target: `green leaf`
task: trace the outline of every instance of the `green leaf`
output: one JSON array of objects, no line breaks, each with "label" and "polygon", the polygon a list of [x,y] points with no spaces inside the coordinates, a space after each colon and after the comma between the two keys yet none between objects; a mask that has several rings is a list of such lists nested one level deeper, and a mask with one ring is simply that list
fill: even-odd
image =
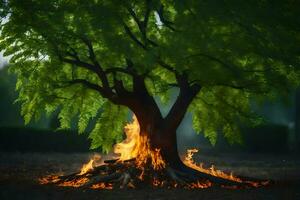
[{"label": "green leaf", "polygon": [[114,144],[121,141],[123,134],[123,128],[127,119],[128,113],[128,109],[124,107],[118,106],[116,106],[108,102],[103,106],[103,110],[100,117],[98,119],[96,123],[94,128],[90,134],[89,137],[92,141],[91,148],[94,149],[100,147],[101,147],[102,151],[108,153],[111,149],[113,145]]}]

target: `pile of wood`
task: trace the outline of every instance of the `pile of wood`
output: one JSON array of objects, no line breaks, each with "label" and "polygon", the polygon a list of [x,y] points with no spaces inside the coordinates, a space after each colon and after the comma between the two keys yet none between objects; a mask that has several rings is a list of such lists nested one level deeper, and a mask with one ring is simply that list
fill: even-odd
[{"label": "pile of wood", "polygon": [[68,175],[60,176],[51,176],[41,179],[41,183],[46,184],[52,183],[61,186],[81,187],[97,189],[129,188],[159,187],[168,188],[183,188],[190,189],[199,188],[218,187],[233,188],[231,189],[241,188],[258,187],[266,185],[270,182],[265,181],[251,180],[247,179],[247,181],[241,182],[236,182],[198,172],[194,173],[194,171],[186,172],[181,171],[168,167],[158,170],[154,170],[151,164],[147,164],[142,168],[137,168],[136,166],[135,159],[131,159],[126,161],[121,162],[117,160],[106,160],[103,165],[94,167],[83,174],[79,172]]}]

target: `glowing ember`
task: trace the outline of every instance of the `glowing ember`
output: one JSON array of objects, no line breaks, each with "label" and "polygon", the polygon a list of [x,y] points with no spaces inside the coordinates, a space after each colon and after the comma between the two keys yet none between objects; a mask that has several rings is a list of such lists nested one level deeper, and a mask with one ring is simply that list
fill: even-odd
[{"label": "glowing ember", "polygon": [[58,185],[58,186],[73,187],[79,187],[83,185],[88,182],[89,179],[85,177],[83,177],[78,179],[70,181],[65,181],[59,184]]},{"label": "glowing ember", "polygon": [[107,183],[98,183],[91,186],[92,189],[109,189],[109,190],[113,189],[113,185],[111,183],[105,184]]},{"label": "glowing ember", "polygon": [[212,186],[212,183],[211,182],[207,180],[206,182],[201,182],[199,181],[195,183],[192,183],[188,185],[190,187],[188,188],[195,189],[199,188],[201,189],[208,188]]},{"label": "glowing ember", "polygon": [[239,178],[232,175],[234,174],[227,174],[219,170],[216,170],[214,166],[212,165],[209,169],[203,168],[202,163],[200,164],[195,163],[194,159],[193,161],[193,157],[194,153],[196,153],[199,151],[196,149],[189,149],[188,151],[187,149],[187,154],[183,161],[185,165],[189,166],[190,167],[203,173],[209,174],[214,176],[223,178],[224,179],[230,180],[241,183],[244,182]]},{"label": "glowing ember", "polygon": [[118,154],[120,155],[119,160],[122,161],[128,160],[134,158],[136,158],[136,163],[138,168],[143,168],[143,166],[147,164],[148,160],[151,160],[152,167],[156,170],[162,169],[165,168],[165,163],[162,158],[160,153],[160,149],[157,149],[151,150],[149,142],[147,136],[143,135],[140,134],[140,126],[137,119],[135,115],[134,114],[132,123],[126,125],[124,129],[124,130],[126,134],[126,139],[120,143],[116,144],[114,148],[114,153]]},{"label": "glowing ember", "polygon": [[155,178],[154,177],[152,184],[154,187],[163,187],[163,182]]},{"label": "glowing ember", "polygon": [[57,183],[59,180],[60,182],[60,180],[58,175],[50,175],[45,177],[39,178],[39,183],[42,184]]},{"label": "glowing ember", "polygon": [[141,181],[142,180],[144,179],[145,171],[143,169],[141,173],[138,177]]},{"label": "glowing ember", "polygon": [[85,177],[82,177],[78,179],[70,181],[64,181],[60,183],[59,183],[61,180],[58,175],[50,175],[39,179],[39,183],[42,184],[58,184],[58,186],[76,187],[79,187],[85,184],[89,179]]}]

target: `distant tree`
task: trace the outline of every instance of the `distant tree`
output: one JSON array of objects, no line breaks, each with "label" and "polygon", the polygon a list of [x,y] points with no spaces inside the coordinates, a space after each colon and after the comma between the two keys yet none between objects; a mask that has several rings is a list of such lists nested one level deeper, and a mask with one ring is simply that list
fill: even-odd
[{"label": "distant tree", "polygon": [[[122,138],[122,128],[127,118],[129,110],[137,116],[141,129],[140,135],[147,135],[152,148],[159,148],[166,163],[174,167],[182,166],[177,150],[176,130],[188,110],[193,113],[193,127],[198,132],[202,132],[214,145],[218,131],[222,132],[231,143],[240,141],[238,124],[243,123],[257,124],[261,120],[250,110],[249,99],[262,99],[285,93],[299,83],[300,22],[299,15],[300,2],[292,0],[254,0],[248,1],[226,0],[196,0],[176,1],[164,0],[124,1],[92,0],[88,1],[78,0],[67,1],[57,0],[48,1],[30,0],[10,0],[1,2],[1,15],[6,18],[1,27],[1,38],[0,49],[4,51],[4,55],[11,56],[12,71],[17,74],[18,80],[16,86],[19,92],[18,101],[22,103],[22,113],[27,123],[33,118],[38,119],[43,112],[51,113],[60,108],[59,116],[61,128],[69,128],[71,120],[75,116],[79,115],[78,128],[80,133],[84,132],[90,120],[102,112],[89,136],[92,140],[92,148],[102,147],[107,152],[114,143]],[[163,116],[154,97],[158,97],[164,102],[168,101],[170,88],[179,88],[179,93],[168,114]]]}]

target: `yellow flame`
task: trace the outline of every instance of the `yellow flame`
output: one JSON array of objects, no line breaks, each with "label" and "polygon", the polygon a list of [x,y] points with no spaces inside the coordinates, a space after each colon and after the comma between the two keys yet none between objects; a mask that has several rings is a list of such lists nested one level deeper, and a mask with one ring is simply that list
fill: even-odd
[{"label": "yellow flame", "polygon": [[131,159],[137,157],[138,153],[139,153],[140,135],[139,136],[140,131],[140,127],[137,119],[136,116],[133,116],[133,121],[125,126],[124,129],[126,136],[125,140],[119,143],[114,146],[114,153],[118,154],[120,155],[119,159],[122,160],[122,161]]},{"label": "yellow flame", "polygon": [[79,175],[82,175],[87,173],[88,172],[93,170],[94,169],[94,165],[96,165],[96,162],[100,160],[101,160],[101,156],[99,155],[94,154],[96,155],[92,156],[94,157],[90,159],[88,163],[84,164],[81,169]]},{"label": "yellow flame", "polygon": [[79,174],[80,175],[82,175],[88,172],[89,170],[90,172],[93,168],[94,159],[91,159],[88,163],[83,165]]},{"label": "yellow flame", "polygon": [[132,123],[127,124],[124,129],[126,135],[126,139],[123,141],[119,143],[114,146],[114,153],[115,153],[120,155],[119,160],[122,161],[128,160],[136,157],[136,161],[137,167],[142,168],[145,166],[150,159],[151,161],[152,166],[156,171],[165,167],[165,163],[162,158],[161,156],[160,149],[156,149],[152,150],[150,147],[149,140],[146,134],[142,135],[140,133],[140,126],[138,121],[135,115],[133,115],[133,119]]},{"label": "yellow flame", "polygon": [[209,169],[204,168],[202,163],[198,164],[193,160],[193,155],[198,152],[198,149],[189,149],[188,148],[186,157],[184,159],[184,164],[190,167],[203,173],[209,174],[214,176],[223,178],[229,180],[230,180],[241,183],[243,181],[239,178],[234,176],[233,175],[232,173],[228,174],[225,173],[219,170],[216,170],[213,164]]}]

